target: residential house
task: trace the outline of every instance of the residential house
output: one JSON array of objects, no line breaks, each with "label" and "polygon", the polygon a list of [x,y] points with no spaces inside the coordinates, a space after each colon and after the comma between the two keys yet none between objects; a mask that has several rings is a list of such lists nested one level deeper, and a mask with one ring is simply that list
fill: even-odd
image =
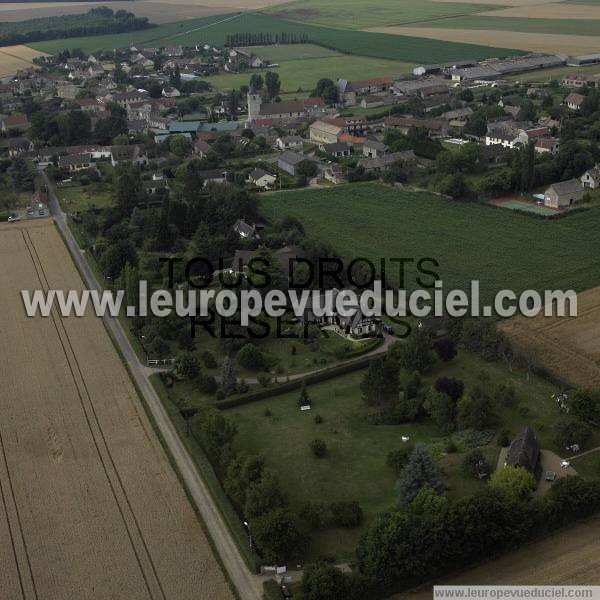
[{"label": "residential house", "polygon": [[525,427],[512,441],[508,449],[505,462],[505,466],[520,467],[528,470],[533,473],[536,471],[540,457],[540,444],[534,432],[529,427]]},{"label": "residential house", "polygon": [[296,153],[291,151],[284,151],[278,158],[278,168],[284,171],[293,176],[296,176],[298,173],[298,168],[301,163],[307,159],[307,157],[301,154]]},{"label": "residential house", "polygon": [[385,126],[398,128],[403,134],[407,134],[412,129],[424,129],[430,138],[438,138],[447,136],[449,127],[448,123],[445,119],[429,118],[420,118],[409,116],[404,117],[389,117],[384,120]]},{"label": "residential house", "polygon": [[88,169],[92,167],[92,157],[90,153],[83,153],[81,154],[72,154],[64,156],[60,156],[58,160],[58,167],[63,170],[66,170],[70,172],[76,172],[82,170]]},{"label": "residential house", "polygon": [[201,139],[195,139],[194,144],[193,151],[201,158],[206,157],[212,150],[211,146],[205,141]]},{"label": "residential house", "polygon": [[145,191],[148,195],[168,195],[170,189],[167,180],[161,175],[156,173],[152,175],[152,179],[147,181],[143,181],[143,187]]},{"label": "residential house", "polygon": [[26,138],[22,137],[18,137],[14,138],[9,138],[8,144],[9,156],[13,157],[33,150],[34,146],[32,142]]},{"label": "residential house", "polygon": [[534,148],[536,153],[541,154],[549,154],[554,155],[558,152],[559,146],[559,142],[556,138],[552,137],[545,137],[535,141],[535,145]]},{"label": "residential house", "polygon": [[233,229],[241,238],[246,239],[254,239],[259,237],[256,232],[256,225],[250,225],[242,219],[238,219],[234,225]]},{"label": "residential house", "polygon": [[275,184],[277,180],[276,176],[268,173],[262,169],[256,168],[249,173],[248,178],[248,182],[252,183],[258,187],[262,189],[271,189]]},{"label": "residential house", "polygon": [[369,172],[378,173],[388,168],[396,163],[409,163],[414,162],[416,159],[413,149],[381,155],[375,158],[363,158],[358,161],[358,166],[364,168],[365,172]]},{"label": "residential house", "polygon": [[281,150],[297,149],[301,149],[303,145],[303,140],[300,136],[294,135],[284,136],[278,137],[275,143],[276,147]]},{"label": "residential house", "polygon": [[0,121],[0,130],[5,133],[15,130],[25,130],[29,128],[29,122],[27,116],[24,114],[14,114],[3,117]]},{"label": "residential house", "polygon": [[362,151],[364,156],[368,158],[376,158],[380,156],[385,155],[388,151],[388,146],[382,142],[375,140],[367,139],[362,146]]},{"label": "residential house", "polygon": [[345,142],[337,142],[329,144],[322,144],[320,147],[325,153],[336,158],[340,158],[350,156],[352,151],[350,145]]},{"label": "residential house", "polygon": [[111,146],[111,163],[113,167],[117,166],[119,164],[128,163],[133,165],[142,166],[148,164],[148,158],[144,151],[144,147],[139,145],[131,145]]},{"label": "residential house", "polygon": [[564,100],[564,104],[566,104],[568,108],[572,110],[579,111],[582,105],[585,100],[585,96],[574,92],[568,95]]},{"label": "residential house", "polygon": [[546,189],[544,196],[544,205],[551,208],[563,208],[571,206],[583,199],[584,187],[579,179],[573,179],[571,180],[555,183]]},{"label": "residential house", "polygon": [[591,189],[595,189],[600,187],[600,165],[596,163],[596,165],[587,171],[581,176],[580,180],[584,188]]}]

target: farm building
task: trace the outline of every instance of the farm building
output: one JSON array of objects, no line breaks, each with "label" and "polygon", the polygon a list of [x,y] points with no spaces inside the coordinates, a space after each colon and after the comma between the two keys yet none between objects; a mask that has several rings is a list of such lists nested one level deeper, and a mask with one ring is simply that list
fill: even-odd
[{"label": "farm building", "polygon": [[351,155],[352,148],[345,142],[336,142],[331,144],[323,144],[320,148],[327,154],[336,158],[346,157]]},{"label": "farm building", "polygon": [[337,142],[341,133],[343,132],[343,128],[341,125],[323,120],[318,120],[310,125],[310,140],[315,142],[328,144]]},{"label": "farm building", "polygon": [[368,158],[375,158],[379,156],[384,155],[388,152],[388,146],[382,142],[375,140],[367,139],[364,143],[362,148],[364,156]]},{"label": "farm building", "polygon": [[591,54],[575,56],[569,56],[567,59],[567,65],[572,66],[579,66],[595,64],[600,63],[600,54]]},{"label": "farm building", "polygon": [[299,154],[290,151],[286,151],[278,157],[278,168],[294,176],[298,175],[298,166],[307,158],[303,155]]},{"label": "farm building", "polygon": [[276,141],[276,145],[278,149],[282,150],[295,149],[302,148],[303,143],[303,139],[299,136],[295,135],[290,135],[286,136],[278,137]]},{"label": "farm building", "polygon": [[544,193],[544,204],[549,207],[554,208],[559,208],[568,207],[582,200],[583,198],[584,188],[581,182],[576,179],[560,182],[551,185]]},{"label": "farm building", "polygon": [[535,434],[529,427],[525,427],[512,441],[507,452],[505,466],[521,467],[526,469],[531,472],[534,472],[538,464],[540,453],[540,447],[539,442]]},{"label": "farm building", "polygon": [[559,142],[556,138],[552,137],[544,137],[546,138],[536,139],[534,148],[536,153],[543,154],[548,154],[555,155],[558,151],[559,146]]}]

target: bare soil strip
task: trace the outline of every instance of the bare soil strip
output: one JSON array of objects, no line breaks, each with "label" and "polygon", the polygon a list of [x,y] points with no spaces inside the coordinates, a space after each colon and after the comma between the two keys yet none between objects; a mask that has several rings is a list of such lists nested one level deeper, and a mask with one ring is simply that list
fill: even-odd
[{"label": "bare soil strip", "polygon": [[125,598],[129,599],[227,599],[233,597],[202,529],[146,417],[137,394],[100,321],[96,316],[61,318],[57,313],[47,318],[26,318],[20,297],[20,289],[81,289],[81,281],[52,222],[43,223],[0,225],[0,332],[3,342],[0,348],[0,379],[3,383],[0,405],[0,433],[5,459],[0,454],[0,557],[4,568],[0,570],[0,590],[10,590],[7,598],[37,598],[36,589],[45,600]]},{"label": "bare soil strip", "polygon": [[563,54],[576,54],[596,52],[599,45],[597,36],[589,36],[514,32],[498,30],[481,30],[391,26],[385,27],[370,28],[366,30],[383,33],[421,37],[447,41],[469,43],[487,46],[512,48],[536,52],[549,52]]}]

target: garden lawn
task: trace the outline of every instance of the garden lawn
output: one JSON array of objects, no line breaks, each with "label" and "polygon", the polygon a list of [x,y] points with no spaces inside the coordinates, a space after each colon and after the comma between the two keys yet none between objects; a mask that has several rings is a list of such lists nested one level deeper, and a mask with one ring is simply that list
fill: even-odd
[{"label": "garden lawn", "polygon": [[97,209],[103,209],[112,206],[114,202],[112,194],[109,187],[101,184],[98,186],[92,184],[86,187],[80,186],[71,186],[57,187],[56,192],[60,205],[64,212],[72,213],[81,212],[94,208]]},{"label": "garden lawn", "polygon": [[[308,391],[313,407],[310,411],[300,411],[297,405],[299,390],[228,410],[224,413],[237,424],[238,430],[236,445],[243,452],[264,454],[267,463],[278,475],[283,489],[287,494],[294,510],[311,501],[330,502],[340,500],[358,500],[366,516],[365,525],[394,504],[396,475],[386,464],[386,455],[402,446],[401,435],[409,435],[412,441],[425,444],[441,464],[449,487],[448,494],[454,498],[466,495],[485,485],[482,481],[465,478],[460,469],[462,458],[469,445],[468,438],[459,433],[453,436],[460,453],[448,455],[444,453],[448,438],[428,419],[415,424],[391,425],[371,425],[367,419],[368,410],[362,399],[359,387],[365,370],[309,387]],[[534,427],[544,447],[551,447],[551,430],[559,412],[550,398],[554,386],[536,377],[527,384],[524,371],[510,372],[503,363],[486,363],[476,356],[462,351],[455,360],[448,364],[439,363],[424,380],[425,387],[431,384],[440,376],[452,376],[465,380],[467,390],[481,384],[489,389],[500,384],[514,384],[518,399],[514,408],[499,407],[497,429],[507,427],[513,435],[525,425]],[[324,554],[334,554],[338,560],[350,560],[357,541],[365,526],[352,530],[330,529],[314,534],[308,558]],[[316,438],[324,439],[329,452],[324,459],[316,459],[309,450],[309,443]],[[499,450],[492,440],[483,450],[494,467]],[[324,422],[317,425],[313,419],[318,413]],[[271,414],[265,417],[267,408]]]},{"label": "garden lawn", "polygon": [[[495,292],[508,288],[518,293],[527,289],[545,290],[566,289],[584,290],[600,284],[600,258],[596,252],[598,231],[600,227],[600,209],[593,208],[558,220],[550,221],[516,211],[502,210],[474,202],[451,201],[429,193],[404,191],[374,183],[344,185],[327,189],[278,192],[262,195],[259,200],[262,214],[272,221],[288,216],[297,217],[304,225],[308,236],[329,242],[346,258],[367,257],[374,261],[386,259],[389,284],[399,285],[399,267],[388,262],[392,258],[435,258],[439,264],[437,270],[446,291],[456,288],[469,291],[471,280],[480,280],[482,300],[489,301]],[[416,269],[407,267],[405,284],[408,289],[416,289]],[[432,279],[424,277],[426,285]]]}]

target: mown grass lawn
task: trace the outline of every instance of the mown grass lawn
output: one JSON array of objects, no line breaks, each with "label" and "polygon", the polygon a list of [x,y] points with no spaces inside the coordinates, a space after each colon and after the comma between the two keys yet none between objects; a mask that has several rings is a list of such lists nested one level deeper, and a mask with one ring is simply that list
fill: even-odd
[{"label": "mown grass lawn", "polygon": [[[264,454],[268,465],[276,471],[293,507],[297,509],[308,501],[358,500],[365,513],[365,525],[394,504],[396,475],[386,464],[387,453],[402,446],[401,435],[409,435],[412,441],[425,444],[440,462],[449,488],[447,493],[454,498],[468,495],[486,484],[482,481],[465,478],[461,471],[461,461],[467,448],[460,433],[453,436],[460,451],[456,454],[444,454],[449,437],[428,419],[417,423],[398,425],[371,425],[367,419],[368,410],[361,397],[359,387],[364,371],[359,372],[312,386],[308,390],[313,406],[312,410],[301,412],[297,406],[298,391],[231,409],[225,412],[238,426],[236,445],[243,452]],[[502,384],[514,384],[518,399],[514,407],[497,407],[498,421],[495,429],[507,428],[513,435],[525,425],[530,425],[536,430],[544,447],[552,448],[552,426],[560,414],[549,396],[555,388],[546,381],[536,377],[527,382],[523,371],[511,371],[502,363],[486,363],[473,354],[462,352],[449,364],[439,363],[424,380],[424,386],[431,385],[439,376],[453,376],[464,380],[468,389],[480,384],[489,388]],[[333,554],[339,559],[351,559],[354,547],[364,528],[354,530],[332,529],[314,534],[309,555]],[[319,460],[310,453],[309,442],[317,437],[323,439],[329,448],[327,457]],[[491,464],[496,465],[499,449],[492,440],[484,449]],[[313,419],[318,413],[324,422],[317,425]]]},{"label": "mown grass lawn", "polygon": [[[293,191],[263,195],[260,199],[260,208],[264,216],[272,221],[288,216],[296,217],[303,223],[308,235],[329,242],[344,256],[350,258],[367,257],[374,261],[393,258],[435,258],[440,265],[437,269],[446,291],[457,288],[469,291],[471,280],[480,280],[483,301],[499,290],[510,289],[518,293],[527,289],[574,289],[579,291],[600,285],[600,258],[596,253],[598,231],[600,224],[600,210],[595,208],[553,221],[545,220],[519,212],[498,209],[483,204],[447,200],[428,193],[404,191],[373,183],[340,186],[327,189]],[[399,270],[388,262],[387,273],[391,283],[399,285]],[[416,288],[416,268],[407,268],[406,288]]]}]

